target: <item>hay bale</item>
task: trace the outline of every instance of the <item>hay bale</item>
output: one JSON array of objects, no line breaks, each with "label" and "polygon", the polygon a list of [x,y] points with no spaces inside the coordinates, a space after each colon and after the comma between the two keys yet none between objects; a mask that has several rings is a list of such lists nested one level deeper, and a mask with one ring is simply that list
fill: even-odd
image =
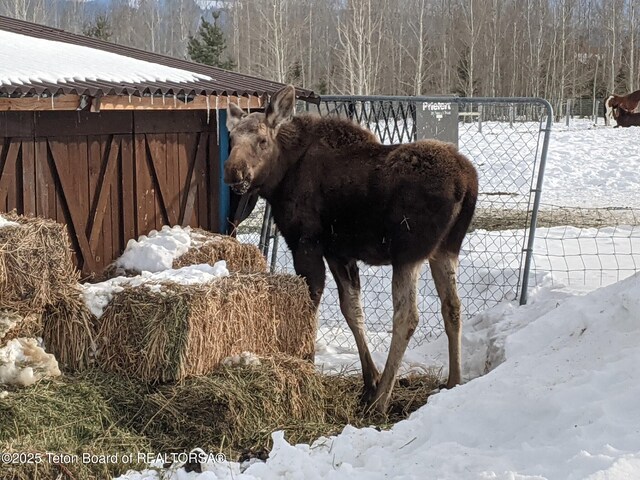
[{"label": "hay bale", "polygon": [[68,290],[76,285],[79,274],[73,262],[72,251],[65,226],[52,220],[37,218],[28,218],[11,213],[3,214],[4,218],[15,223],[0,227],[0,308],[26,314],[41,314],[46,305],[54,304],[65,295]]},{"label": "hay bale", "polygon": [[234,274],[206,284],[188,285],[169,283],[126,286],[114,295],[99,321],[97,341],[101,346],[97,359],[100,365],[108,370],[150,382],[164,382],[210,373],[226,357],[245,351],[250,351],[260,355],[283,353],[302,359],[312,359],[314,355],[316,328],[316,316],[304,280],[299,277],[282,274]]},{"label": "hay bale", "polygon": [[48,351],[53,353],[62,367],[68,371],[82,371],[91,365],[95,359],[95,351],[97,347],[95,342],[96,334],[96,319],[84,302],[80,288],[76,286],[76,288],[67,290],[64,297],[57,302],[46,307],[43,316],[43,329],[42,336]]},{"label": "hay bale", "polygon": [[137,404],[124,396],[126,404],[114,406],[137,433],[147,437],[156,451],[188,451],[196,447],[213,452],[222,450],[230,459],[267,451],[271,445],[271,432],[284,429],[288,441],[292,443],[311,443],[321,436],[337,434],[348,424],[358,427],[374,425],[385,429],[425,404],[430,391],[438,385],[439,377],[430,375],[414,376],[403,379],[396,384],[391,402],[391,413],[387,416],[365,411],[359,400],[362,388],[361,375],[321,375],[310,363],[283,355],[260,357],[260,364],[229,366],[222,365],[209,375],[187,379],[182,382],[151,387],[143,397],[136,396]]},{"label": "hay bale", "polygon": [[106,267],[100,275],[96,276],[94,281],[103,281],[122,276],[130,277],[138,275],[145,271],[156,272],[172,268],[176,269],[187,266],[205,264],[213,265],[220,260],[225,260],[229,272],[256,273],[263,273],[267,271],[267,263],[260,251],[255,245],[242,243],[230,236],[213,233],[198,228],[165,226],[159,231],[154,230],[136,240],[130,240],[122,256]]},{"label": "hay bale", "polygon": [[259,273],[267,271],[267,264],[263,255],[255,245],[242,243],[235,238],[224,235],[211,233],[200,229],[192,230],[194,238],[199,239],[188,251],[173,261],[173,268],[178,268],[189,265],[207,263],[212,265],[221,260],[225,260],[230,272]]},{"label": "hay bale", "polygon": [[249,366],[221,366],[208,376],[193,378],[177,384],[162,385],[144,399],[137,422],[139,432],[151,439],[154,448],[161,451],[184,451],[198,446],[206,450],[215,451],[222,447],[229,453],[237,453],[247,448],[266,446],[271,432],[277,429],[290,429],[295,438],[305,425],[322,425],[326,423],[324,387],[320,377],[310,362],[280,355],[274,357],[260,358],[260,364]]},{"label": "hay bale", "polygon": [[[89,377],[74,377],[40,382],[33,386],[10,392],[0,398],[0,451],[10,453],[23,453],[38,454],[45,460],[39,464],[6,464],[1,467],[3,478],[26,480],[64,478],[112,478],[129,470],[144,467],[137,460],[135,452],[152,452],[148,440],[132,432],[119,422],[120,414],[108,404],[109,392],[137,401],[141,398],[135,386],[122,379],[93,374]],[[81,461],[84,453],[99,455],[117,455],[120,460],[123,454],[134,454],[133,463],[111,462],[105,464]],[[77,455],[77,461],[62,461],[47,453],[56,454]]]}]

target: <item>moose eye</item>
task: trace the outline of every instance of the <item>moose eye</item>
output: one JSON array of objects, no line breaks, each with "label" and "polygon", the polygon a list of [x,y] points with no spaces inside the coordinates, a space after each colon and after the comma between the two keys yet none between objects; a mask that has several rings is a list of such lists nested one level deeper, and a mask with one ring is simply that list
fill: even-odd
[{"label": "moose eye", "polygon": [[263,138],[259,140],[259,145],[261,149],[266,149],[267,147],[267,140]]}]

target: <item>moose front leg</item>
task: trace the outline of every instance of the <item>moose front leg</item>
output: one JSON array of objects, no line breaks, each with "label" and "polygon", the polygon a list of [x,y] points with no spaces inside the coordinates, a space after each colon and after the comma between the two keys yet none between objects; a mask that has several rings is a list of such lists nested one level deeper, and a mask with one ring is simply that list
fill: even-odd
[{"label": "moose front leg", "polygon": [[374,398],[379,377],[378,371],[372,359],[367,343],[365,331],[365,322],[361,299],[361,289],[359,271],[356,260],[342,261],[327,257],[327,262],[337,284],[341,310],[354,336],[358,350],[359,356],[361,362],[364,385],[363,400],[370,403]]}]

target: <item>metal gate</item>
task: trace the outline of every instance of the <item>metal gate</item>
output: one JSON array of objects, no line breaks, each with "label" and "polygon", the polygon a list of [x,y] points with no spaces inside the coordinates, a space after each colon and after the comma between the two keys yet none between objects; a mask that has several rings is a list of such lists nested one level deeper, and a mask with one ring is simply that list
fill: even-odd
[{"label": "metal gate", "polygon": [[[456,138],[460,150],[472,160],[479,172],[480,188],[475,218],[461,250],[459,276],[459,287],[464,317],[468,318],[505,299],[526,301],[535,229],[550,131],[553,119],[552,108],[546,100],[527,98],[390,97],[358,97],[324,96],[318,105],[300,105],[301,109],[325,115],[346,117],[373,131],[383,143],[406,143],[419,139],[422,131],[435,132],[449,142]],[[363,303],[370,346],[375,350],[385,350],[388,346],[392,324],[391,267],[373,267],[361,265]],[[258,243],[271,262],[272,271],[294,272],[291,256],[273,225],[268,205],[261,200],[252,214],[237,230],[242,241]],[[343,347],[353,347],[353,339],[340,312],[337,289],[331,275],[327,275],[327,283],[319,311],[319,340]],[[444,331],[441,321],[439,300],[428,268],[424,268],[419,279],[418,296],[421,321],[410,343],[415,346],[439,337]],[[422,124],[447,120],[450,128]],[[437,113],[425,118],[424,109]],[[453,122],[446,119],[446,115],[453,115]]]}]

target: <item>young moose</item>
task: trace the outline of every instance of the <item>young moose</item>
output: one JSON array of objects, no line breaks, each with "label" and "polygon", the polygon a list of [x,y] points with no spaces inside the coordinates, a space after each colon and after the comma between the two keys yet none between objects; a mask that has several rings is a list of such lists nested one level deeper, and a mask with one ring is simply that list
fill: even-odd
[{"label": "young moose", "polygon": [[[232,149],[224,169],[225,181],[237,194],[256,191],[271,204],[275,222],[292,253],[296,272],[306,279],[313,302],[318,306],[325,284],[325,258],[337,283],[341,310],[355,337],[362,366],[365,399],[381,412],[386,411],[399,366],[409,341],[418,323],[416,283],[423,262],[428,259],[441,303],[449,345],[449,375],[446,387],[450,388],[461,382],[461,333],[460,304],[456,282],[459,250],[474,213],[477,196],[477,174],[472,164],[451,145],[435,141],[423,141],[402,145],[382,145],[371,132],[347,120],[309,115],[294,116],[295,88],[288,85],[274,95],[264,113],[247,114],[233,104],[229,105],[227,124],[231,135]],[[384,370],[380,376],[366,344],[357,260],[372,265],[392,265],[393,327],[390,349]]]}]

